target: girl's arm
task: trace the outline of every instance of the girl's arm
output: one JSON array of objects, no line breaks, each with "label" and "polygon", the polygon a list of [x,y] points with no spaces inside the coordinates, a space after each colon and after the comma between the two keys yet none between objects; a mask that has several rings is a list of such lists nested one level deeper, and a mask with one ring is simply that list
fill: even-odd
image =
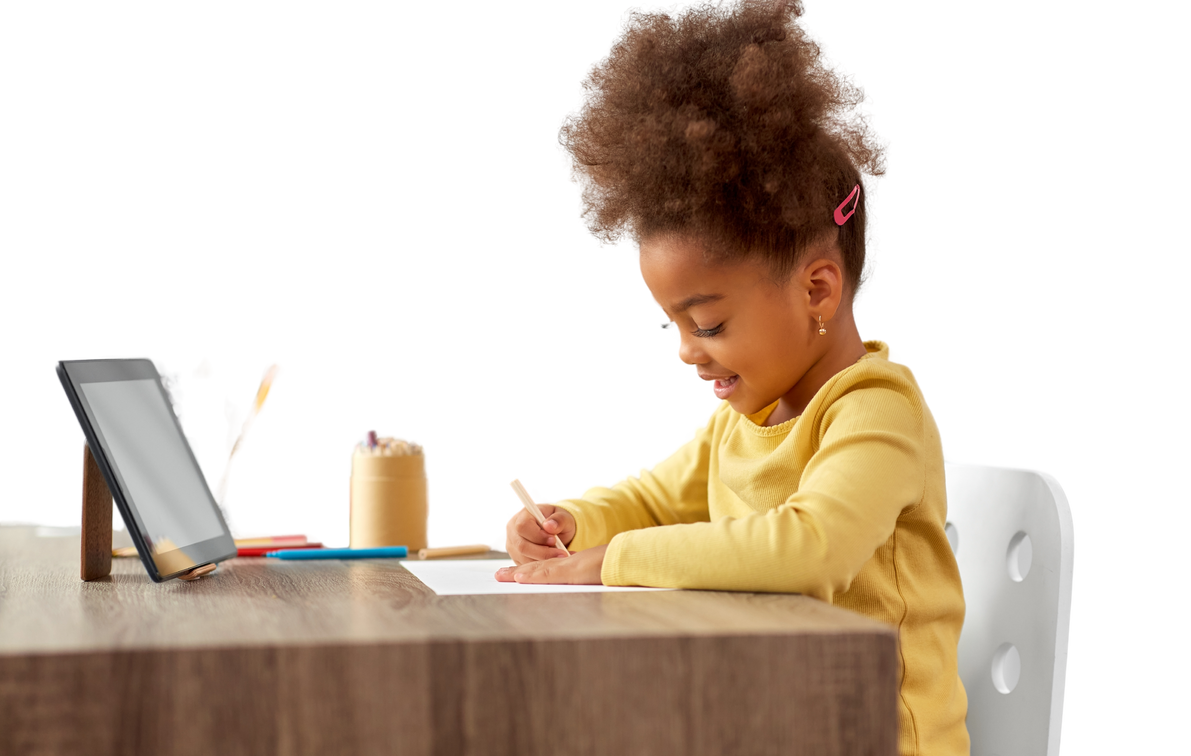
[{"label": "girl's arm", "polygon": [[602,561],[601,578],[606,585],[637,585],[699,589],[805,593],[830,601],[832,594],[846,590],[867,560],[893,533],[900,514],[921,502],[925,483],[924,422],[920,400],[911,389],[893,382],[870,382],[844,394],[829,406],[822,419],[819,448],[809,460],[795,493],[773,511],[709,522],[622,532],[613,538]]},{"label": "girl's arm", "polygon": [[654,467],[609,488],[601,487],[589,489],[581,499],[559,501],[555,505],[569,512],[576,521],[576,535],[567,547],[572,551],[578,551],[607,543],[619,534],[651,527],[684,523],[705,522],[709,520],[707,484],[712,430],[729,406],[725,403],[717,411],[707,426],[699,431],[694,438],[671,456]]}]

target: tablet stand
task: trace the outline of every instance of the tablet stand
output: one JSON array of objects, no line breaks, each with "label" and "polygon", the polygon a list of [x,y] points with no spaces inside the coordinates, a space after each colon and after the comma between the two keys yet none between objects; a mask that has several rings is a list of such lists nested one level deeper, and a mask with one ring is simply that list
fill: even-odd
[{"label": "tablet stand", "polygon": [[85,444],[84,453],[82,517],[81,528],[81,577],[85,582],[107,577],[111,571],[112,549],[112,496],[101,471],[90,450]]},{"label": "tablet stand", "polygon": [[[88,445],[84,446],[83,493],[81,533],[81,577],[83,581],[94,581],[108,576],[111,571],[112,549],[112,495]],[[216,564],[209,563],[197,566],[178,576],[180,580],[191,581],[211,573],[216,569]]]}]

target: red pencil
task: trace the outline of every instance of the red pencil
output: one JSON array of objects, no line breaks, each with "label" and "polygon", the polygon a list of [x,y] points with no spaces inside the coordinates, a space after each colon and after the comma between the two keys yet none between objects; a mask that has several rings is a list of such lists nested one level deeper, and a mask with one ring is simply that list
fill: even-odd
[{"label": "red pencil", "polygon": [[[275,544],[269,546],[249,547],[237,548],[237,557],[263,557],[267,552],[276,551],[280,546]],[[322,548],[323,543],[309,542],[304,544],[288,546],[282,548],[291,549]]]}]

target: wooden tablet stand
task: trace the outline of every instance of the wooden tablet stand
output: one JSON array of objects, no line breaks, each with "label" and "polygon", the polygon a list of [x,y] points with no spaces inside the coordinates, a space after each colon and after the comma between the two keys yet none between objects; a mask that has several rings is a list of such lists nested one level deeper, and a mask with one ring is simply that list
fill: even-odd
[{"label": "wooden tablet stand", "polygon": [[[83,581],[92,581],[107,577],[111,571],[112,549],[112,494],[88,445],[84,446],[83,493],[81,531],[81,577]],[[210,563],[194,567],[177,577],[186,581],[194,580],[212,572],[216,569],[216,565]]]},{"label": "wooden tablet stand", "polygon": [[89,446],[85,445],[84,452],[82,515],[81,528],[81,577],[83,581],[92,581],[108,576],[111,571],[112,549],[112,496],[101,471],[90,450]]}]

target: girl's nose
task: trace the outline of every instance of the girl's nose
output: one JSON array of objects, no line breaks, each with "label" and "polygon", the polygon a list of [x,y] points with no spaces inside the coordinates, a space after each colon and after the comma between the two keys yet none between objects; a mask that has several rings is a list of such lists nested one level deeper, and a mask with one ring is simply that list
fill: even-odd
[{"label": "girl's nose", "polygon": [[702,364],[708,361],[705,353],[698,344],[696,337],[684,333],[681,337],[679,349],[679,356],[680,360],[689,365],[697,365]]}]

